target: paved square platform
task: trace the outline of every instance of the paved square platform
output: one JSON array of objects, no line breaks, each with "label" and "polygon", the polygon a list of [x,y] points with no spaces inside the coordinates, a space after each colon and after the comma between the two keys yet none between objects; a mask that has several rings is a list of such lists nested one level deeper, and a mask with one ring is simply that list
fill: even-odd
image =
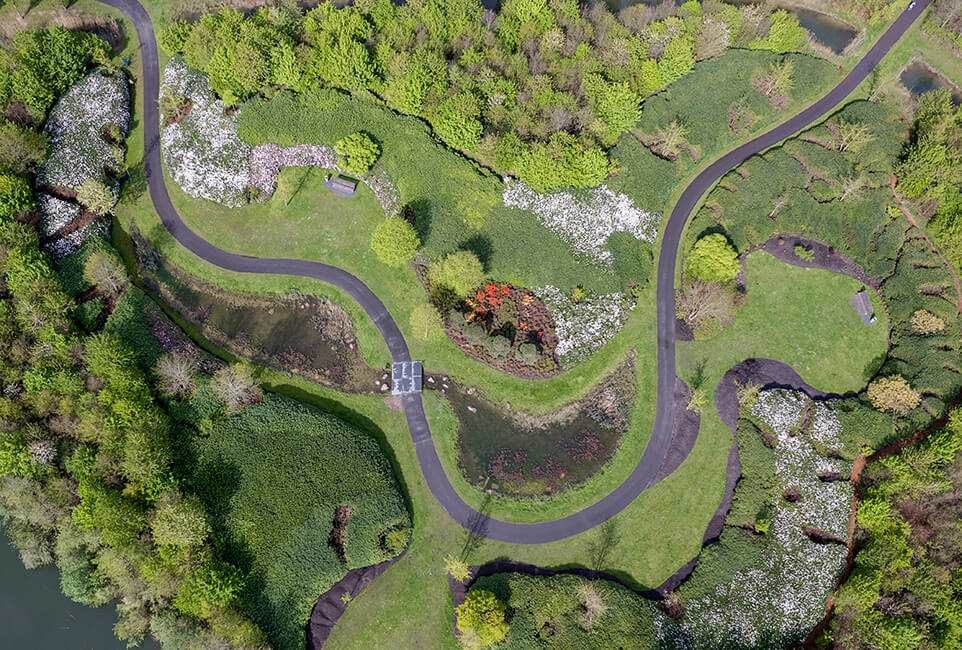
[{"label": "paved square platform", "polygon": [[422,388],[422,363],[419,361],[394,363],[392,367],[392,394],[398,395],[421,392]]}]

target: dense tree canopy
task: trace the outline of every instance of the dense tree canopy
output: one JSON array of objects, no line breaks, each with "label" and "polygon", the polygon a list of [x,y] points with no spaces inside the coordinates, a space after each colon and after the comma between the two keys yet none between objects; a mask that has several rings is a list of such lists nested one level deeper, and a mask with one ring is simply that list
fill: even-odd
[{"label": "dense tree canopy", "polygon": [[213,89],[229,104],[236,104],[263,90],[271,94],[278,86],[303,91],[320,84],[374,92],[395,110],[427,119],[443,143],[474,155],[542,191],[567,186],[589,187],[601,183],[614,168],[605,150],[638,121],[642,99],[687,74],[696,61],[716,56],[730,46],[762,48],[783,52],[804,47],[804,33],[793,13],[763,9],[751,6],[743,10],[752,18],[743,20],[739,8],[717,2],[704,6],[691,0],[676,10],[664,6],[659,12],[626,10],[616,19],[601,2],[589,8],[573,0],[505,0],[498,13],[484,12],[478,0],[425,0],[397,5],[388,0],[362,0],[340,9],[326,2],[302,15],[293,3],[260,9],[246,18],[234,9],[203,16],[197,23],[174,22],[160,34],[160,45],[171,54],[182,53],[189,65],[208,72]]},{"label": "dense tree canopy", "polygon": [[110,48],[106,42],[90,32],[73,32],[59,26],[54,26],[44,30],[31,30],[19,32],[14,39],[12,55],[0,54],[0,105],[14,98],[42,114],[52,105],[54,100],[79,78],[91,63],[108,58]]},{"label": "dense tree canopy", "polygon": [[482,264],[474,253],[467,251],[458,251],[447,256],[436,262],[429,267],[428,278],[433,285],[440,285],[449,289],[459,296],[465,296],[484,282],[485,277]]},{"label": "dense tree canopy", "polygon": [[907,196],[935,202],[935,214],[929,225],[936,237],[946,249],[947,256],[958,267],[962,267],[962,109],[954,105],[951,94],[945,89],[923,95],[920,99],[920,108],[916,118],[915,139],[897,170],[899,177],[898,189]]}]

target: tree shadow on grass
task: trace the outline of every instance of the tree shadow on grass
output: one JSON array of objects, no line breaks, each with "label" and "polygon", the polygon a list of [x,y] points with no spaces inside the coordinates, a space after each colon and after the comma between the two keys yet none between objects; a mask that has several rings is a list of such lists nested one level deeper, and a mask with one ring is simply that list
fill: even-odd
[{"label": "tree shadow on grass", "polygon": [[479,509],[471,516],[465,529],[465,539],[459,556],[462,561],[465,561],[482,547],[486,541],[486,534],[490,520],[488,514],[490,511],[492,496],[490,493],[486,493]]},{"label": "tree shadow on grass", "polygon": [[490,269],[490,262],[493,251],[492,241],[486,235],[477,234],[466,240],[460,244],[459,248],[474,253],[482,264],[485,270]]}]

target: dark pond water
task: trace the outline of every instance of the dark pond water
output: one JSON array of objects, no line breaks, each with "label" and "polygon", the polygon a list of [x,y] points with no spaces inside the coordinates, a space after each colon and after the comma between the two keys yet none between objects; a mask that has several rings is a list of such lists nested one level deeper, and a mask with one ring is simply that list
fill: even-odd
[{"label": "dark pond water", "polygon": [[853,41],[858,32],[854,28],[830,15],[823,13],[803,8],[785,6],[785,9],[797,16],[801,26],[810,31],[817,42],[830,48],[834,53],[839,54]]},{"label": "dark pond water", "polygon": [[502,409],[483,399],[453,389],[448,396],[460,423],[460,463],[465,476],[471,484],[486,487],[503,494],[529,496],[553,493],[583,481],[596,472],[609,459],[616,448],[620,432],[615,429],[603,427],[582,409],[566,422],[553,424],[543,428],[532,428],[524,426]]},{"label": "dark pond water", "polygon": [[[127,645],[113,636],[113,625],[117,621],[113,605],[94,609],[74,602],[63,596],[60,590],[59,574],[54,567],[42,567],[28,571],[22,565],[18,552],[9,545],[5,531],[0,530],[0,632],[0,647],[12,650],[28,649],[35,650],[123,650]],[[141,646],[147,648],[159,648],[156,643]]]},{"label": "dark pond water", "polygon": [[962,105],[962,95],[949,83],[947,79],[921,62],[915,61],[905,68],[900,76],[901,83],[916,97],[928,92],[944,88],[952,92],[953,100],[956,105]]},{"label": "dark pond water", "polygon": [[351,392],[378,392],[384,371],[372,368],[365,363],[355,338],[350,316],[338,306],[328,301],[301,294],[271,297],[229,292],[207,284],[172,267],[157,258],[147,242],[136,233],[133,240],[141,274],[151,294],[199,330],[206,339],[235,354],[279,370],[288,371],[313,381]]},{"label": "dark pond water", "polygon": [[[853,40],[858,32],[850,25],[828,14],[800,7],[786,5],[782,8],[798,17],[799,23],[812,34],[814,39],[819,43],[828,47],[836,54],[841,53]],[[655,0],[605,0],[610,10],[615,13],[630,6],[638,4],[645,4],[649,6],[656,6],[661,3]],[[736,5],[745,4],[758,4],[760,0],[725,0],[730,4]]]},{"label": "dark pond water", "polygon": [[[630,410],[635,394],[634,355],[630,354],[621,365],[610,373],[581,400],[563,407],[548,416],[535,416],[496,405],[481,397],[472,390],[452,385],[445,392],[459,421],[458,444],[460,470],[470,483],[507,495],[530,496],[555,493],[582,482],[594,474],[611,458],[623,433],[627,430]],[[434,386],[448,383],[434,381]]]}]

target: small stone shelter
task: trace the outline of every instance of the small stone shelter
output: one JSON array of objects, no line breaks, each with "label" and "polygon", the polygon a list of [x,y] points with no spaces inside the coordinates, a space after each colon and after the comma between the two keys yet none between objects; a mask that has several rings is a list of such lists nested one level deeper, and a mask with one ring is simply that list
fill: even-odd
[{"label": "small stone shelter", "polygon": [[851,302],[852,306],[861,317],[864,325],[868,326],[875,322],[877,318],[874,313],[870,298],[866,290],[864,289],[854,294]]},{"label": "small stone shelter", "polygon": [[347,198],[353,198],[356,194],[356,182],[340,176],[327,176],[323,185],[338,195]]}]

